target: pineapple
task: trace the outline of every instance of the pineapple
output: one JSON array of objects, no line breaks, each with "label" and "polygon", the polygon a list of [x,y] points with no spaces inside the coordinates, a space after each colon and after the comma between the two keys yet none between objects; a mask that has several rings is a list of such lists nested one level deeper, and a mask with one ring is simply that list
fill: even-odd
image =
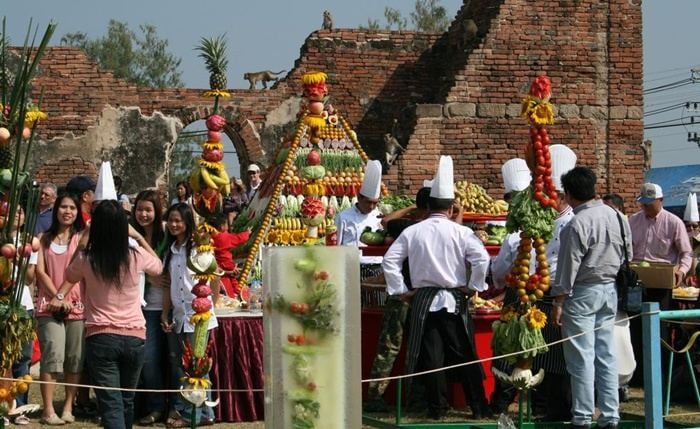
[{"label": "pineapple", "polygon": [[199,56],[204,59],[206,67],[210,74],[210,88],[213,90],[225,90],[227,86],[226,70],[228,63],[226,56],[227,45],[225,34],[217,37],[208,39],[203,37],[200,41],[199,45],[194,49],[200,51]]}]

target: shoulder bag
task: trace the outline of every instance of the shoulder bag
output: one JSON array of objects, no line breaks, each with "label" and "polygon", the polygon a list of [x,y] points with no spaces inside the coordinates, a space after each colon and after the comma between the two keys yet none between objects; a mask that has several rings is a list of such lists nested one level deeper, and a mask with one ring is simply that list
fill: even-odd
[{"label": "shoulder bag", "polygon": [[639,280],[636,272],[632,270],[629,264],[629,258],[627,250],[625,234],[621,215],[617,210],[616,212],[623,241],[624,261],[619,270],[616,277],[616,284],[618,295],[618,311],[624,311],[628,313],[639,313],[642,309],[642,299],[643,291],[642,284]]}]

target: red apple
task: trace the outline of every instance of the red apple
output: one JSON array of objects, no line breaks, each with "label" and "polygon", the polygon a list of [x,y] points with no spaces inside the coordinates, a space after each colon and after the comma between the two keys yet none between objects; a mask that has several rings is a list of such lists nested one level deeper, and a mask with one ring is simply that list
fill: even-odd
[{"label": "red apple", "polygon": [[33,250],[32,246],[30,243],[26,243],[24,246],[24,255],[25,257],[29,257],[31,254]]},{"label": "red apple", "polygon": [[319,165],[321,162],[321,158],[320,154],[316,151],[312,149],[307,156],[307,161],[308,165],[313,166]]},{"label": "red apple", "polygon": [[0,247],[0,254],[4,257],[8,259],[13,259],[16,254],[16,250],[15,246],[10,243],[7,243]]},{"label": "red apple", "polygon": [[222,160],[223,158],[223,153],[221,150],[217,149],[212,149],[214,150],[206,150],[204,151],[202,156],[206,161],[213,162],[217,162]]},{"label": "red apple", "polygon": [[324,105],[322,102],[316,101],[312,101],[314,102],[309,103],[309,111],[313,114],[318,115],[322,113],[324,109]]},{"label": "red apple", "polygon": [[208,141],[213,142],[219,142],[221,141],[222,133],[218,131],[210,130],[209,129],[207,136]]}]

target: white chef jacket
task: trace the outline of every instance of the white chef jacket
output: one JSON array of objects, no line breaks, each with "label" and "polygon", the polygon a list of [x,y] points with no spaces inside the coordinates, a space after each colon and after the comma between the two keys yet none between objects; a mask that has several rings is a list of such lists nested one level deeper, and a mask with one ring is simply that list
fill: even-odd
[{"label": "white chef jacket", "polygon": [[[169,272],[171,280],[170,292],[174,326],[173,330],[177,333],[189,333],[194,332],[194,325],[190,324],[190,319],[195,313],[192,307],[192,302],[195,297],[191,292],[192,289],[198,282],[192,277],[193,273],[186,265],[187,261],[186,246],[177,247],[174,242],[170,249],[172,255],[169,264]],[[213,310],[208,322],[208,330],[218,327],[218,324]],[[211,295],[209,299],[211,302]]]},{"label": "white chef jacket", "polygon": [[[506,287],[505,278],[508,273],[511,272],[514,262],[517,257],[519,244],[521,240],[519,230],[507,235],[504,239],[498,254],[493,259],[491,265],[491,271],[493,284],[495,289],[502,289]],[[534,273],[535,269],[535,253],[533,249],[531,253],[530,274]]]},{"label": "white chef jacket", "polygon": [[[488,271],[490,258],[482,242],[470,228],[455,223],[442,214],[432,214],[429,218],[405,229],[393,243],[384,256],[383,268],[387,286],[387,292],[391,295],[399,295],[409,292],[401,273],[404,260],[408,257],[412,288],[429,287],[437,287],[447,289],[466,287],[476,291],[484,291],[486,287],[485,279]],[[444,308],[449,312],[455,313],[456,302],[453,295],[444,289],[437,293],[430,307],[430,312],[439,311]],[[467,279],[469,267],[472,275]]]},{"label": "white chef jacket", "polygon": [[547,243],[546,249],[546,253],[548,264],[548,268],[550,273],[550,277],[553,281],[556,277],[556,272],[560,242],[560,234],[563,229],[571,220],[574,216],[573,209],[568,205],[557,217],[554,222],[553,238]]},{"label": "white chef jacket", "polygon": [[[369,226],[374,231],[381,229],[381,220],[379,217],[381,212],[376,208],[367,214],[363,214],[355,205],[337,214],[335,218],[335,223],[337,230],[337,241],[339,245],[362,247],[367,246],[360,241],[360,237],[364,229]],[[362,264],[378,264],[382,263],[382,257],[378,256],[363,256],[359,259]]]}]

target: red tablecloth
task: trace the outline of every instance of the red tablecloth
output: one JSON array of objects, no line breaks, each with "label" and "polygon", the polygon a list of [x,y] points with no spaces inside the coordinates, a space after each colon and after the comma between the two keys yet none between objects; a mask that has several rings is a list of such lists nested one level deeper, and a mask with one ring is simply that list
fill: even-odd
[{"label": "red tablecloth", "polygon": [[[264,389],[263,366],[263,327],[262,316],[258,317],[222,317],[218,318],[219,327],[213,333],[214,340],[211,353],[215,358],[210,374],[214,389]],[[214,393],[214,399],[219,398],[221,403],[214,408],[217,421],[226,422],[256,421],[264,419],[264,392],[242,392],[238,393],[230,392]]]},{"label": "red tablecloth", "polygon": [[[383,313],[382,309],[364,309],[362,313],[362,379],[369,379],[372,365],[376,352],[376,348],[381,326]],[[475,327],[475,339],[478,357],[482,359],[492,356],[491,343],[492,334],[491,327],[492,322],[498,318],[498,313],[493,314],[472,314]],[[449,399],[452,406],[458,408],[464,407],[466,403],[461,386],[454,383],[448,390]],[[487,399],[494,390],[495,380],[491,370],[491,361],[483,363],[485,374],[484,387]],[[405,354],[406,341],[404,341],[399,355],[396,361],[391,375],[399,375],[403,373]],[[393,403],[395,396],[395,383],[391,383],[388,388],[385,397],[389,403]],[[363,383],[363,396],[366,400],[367,383]]]}]

